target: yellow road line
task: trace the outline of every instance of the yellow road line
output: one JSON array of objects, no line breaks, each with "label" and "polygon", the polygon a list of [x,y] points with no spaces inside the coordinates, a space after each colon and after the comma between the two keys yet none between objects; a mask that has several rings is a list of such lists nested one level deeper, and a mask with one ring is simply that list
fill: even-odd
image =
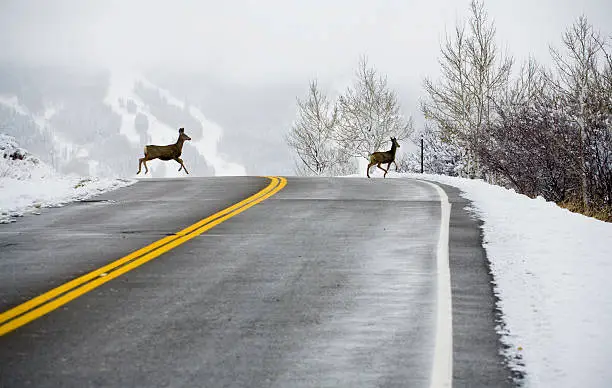
[{"label": "yellow road line", "polygon": [[186,242],[230,218],[265,200],[283,189],[287,183],[286,179],[282,177],[266,177],[271,180],[270,184],[265,188],[257,193],[178,232],[172,236],[168,236],[98,269],[81,276],[0,314],[0,336],[18,328],[39,317],[52,311],[78,297],[115,278],[139,266]]}]

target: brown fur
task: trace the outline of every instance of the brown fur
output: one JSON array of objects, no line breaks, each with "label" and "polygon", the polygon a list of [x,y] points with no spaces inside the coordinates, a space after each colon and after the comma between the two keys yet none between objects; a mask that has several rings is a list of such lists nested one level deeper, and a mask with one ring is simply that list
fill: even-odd
[{"label": "brown fur", "polygon": [[155,159],[165,160],[163,161],[173,160],[177,161],[181,166],[178,171],[185,170],[185,173],[189,174],[181,158],[183,143],[192,139],[184,133],[184,128],[179,128],[179,137],[176,143],[174,144],[164,146],[150,145],[145,146],[144,151],[144,158],[139,159],[139,169],[137,174],[140,174],[143,163],[145,167],[145,174],[148,174],[148,168],[146,162]]},{"label": "brown fur", "polygon": [[[370,155],[370,162],[368,165],[366,172],[368,178],[370,178],[369,171],[372,166],[376,164],[378,168],[379,168],[385,172],[383,177],[385,177],[390,167],[391,163],[395,163],[397,172],[398,167],[395,159],[396,149],[401,147],[400,146],[396,138],[392,137],[391,139],[392,143],[391,149],[389,151],[379,152],[375,152]],[[384,163],[388,164],[386,170],[380,166],[382,164],[386,164]]]}]

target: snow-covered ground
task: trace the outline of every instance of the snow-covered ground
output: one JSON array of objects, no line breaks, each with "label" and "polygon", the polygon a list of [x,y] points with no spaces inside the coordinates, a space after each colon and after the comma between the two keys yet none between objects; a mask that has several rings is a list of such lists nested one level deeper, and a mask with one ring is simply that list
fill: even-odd
[{"label": "snow-covered ground", "polygon": [[12,137],[0,134],[0,223],[8,223],[27,213],[34,214],[40,214],[40,208],[61,206],[69,202],[86,199],[104,192],[132,184],[135,180],[97,178],[93,177],[82,177],[74,175],[61,175],[51,167],[41,161],[35,156],[20,148]]},{"label": "snow-covered ground", "polygon": [[481,181],[433,175],[411,174],[390,174],[386,177],[426,179],[458,187],[464,197],[472,201],[474,214],[484,221],[483,232],[484,244],[494,278],[494,285],[505,325],[498,328],[504,341],[509,347],[506,355],[514,368],[527,374],[523,383],[528,387],[612,387],[612,342],[609,335],[612,321],[612,224],[570,212],[540,198],[533,199],[510,190]]}]

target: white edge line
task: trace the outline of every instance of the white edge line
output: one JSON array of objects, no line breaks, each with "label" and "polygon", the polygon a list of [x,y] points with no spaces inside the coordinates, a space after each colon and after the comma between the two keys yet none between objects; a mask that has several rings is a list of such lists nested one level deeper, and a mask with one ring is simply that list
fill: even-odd
[{"label": "white edge line", "polygon": [[451,205],[445,192],[441,187],[433,183],[423,180],[419,180],[435,188],[440,198],[441,208],[441,222],[437,256],[437,305],[436,332],[434,353],[430,383],[430,388],[452,387],[453,363],[452,356],[453,345],[452,338],[452,306],[449,259],[449,241],[450,213]]}]

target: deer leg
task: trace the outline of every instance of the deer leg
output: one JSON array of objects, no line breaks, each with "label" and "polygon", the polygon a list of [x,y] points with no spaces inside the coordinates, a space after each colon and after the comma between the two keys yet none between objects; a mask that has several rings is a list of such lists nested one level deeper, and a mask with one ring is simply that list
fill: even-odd
[{"label": "deer leg", "polygon": [[189,174],[185,166],[184,165],[183,161],[182,159],[177,157],[177,158],[173,159],[178,162],[181,166],[178,171],[180,172],[183,168],[187,174]]},{"label": "deer leg", "polygon": [[[148,167],[146,162],[150,160],[147,154],[145,154],[145,157],[140,159],[139,161],[141,161],[145,168],[145,176],[148,172]],[[139,171],[140,173],[140,168]]]},{"label": "deer leg", "polygon": [[386,170],[382,167],[381,166],[382,163],[378,163],[377,166],[377,167],[383,171],[387,172],[387,170]]},{"label": "deer leg", "polygon": [[390,162],[389,164],[388,162],[386,173],[385,171],[384,177],[386,177],[386,175],[390,168],[390,166],[392,162]]},{"label": "deer leg", "polygon": [[385,172],[384,176],[382,177],[385,177],[387,172],[387,170],[386,170],[382,167],[381,166],[382,163],[378,163],[377,166],[380,169]]},{"label": "deer leg", "polygon": [[370,177],[369,172],[371,167],[376,163],[369,163],[366,170],[366,174],[369,179]]},{"label": "deer leg", "polygon": [[150,160],[145,154],[145,157],[140,159],[139,160],[139,169],[137,173],[138,175],[141,171],[141,165],[144,164],[145,168],[145,176],[148,172],[148,167],[146,163],[146,161]]}]

